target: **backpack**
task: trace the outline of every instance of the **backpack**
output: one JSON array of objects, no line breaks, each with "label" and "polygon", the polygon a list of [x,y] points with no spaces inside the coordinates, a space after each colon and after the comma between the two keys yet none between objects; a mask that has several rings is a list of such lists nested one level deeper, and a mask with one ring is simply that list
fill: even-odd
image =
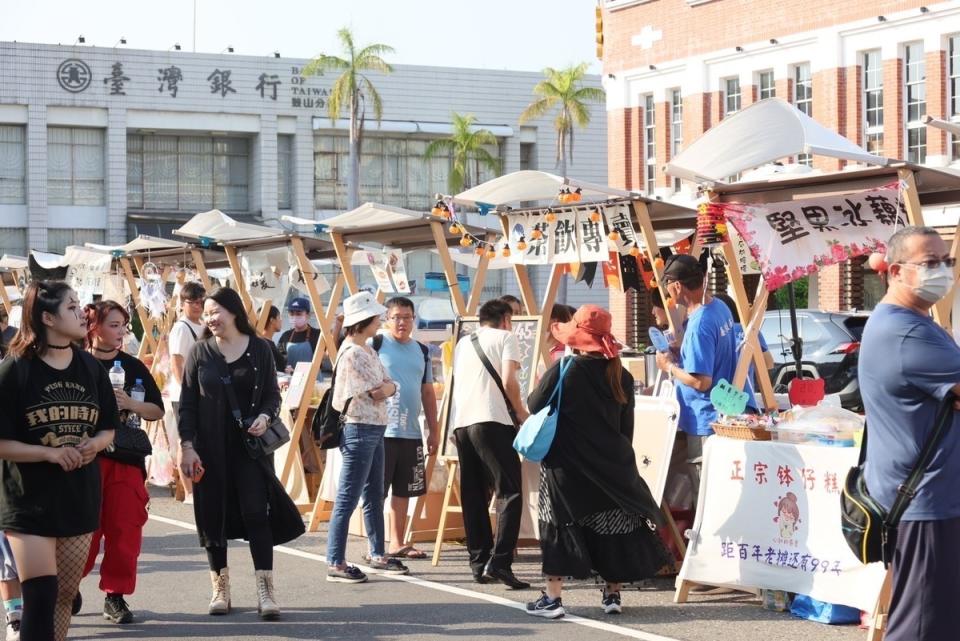
[{"label": "backpack", "polygon": [[[416,341],[422,352],[424,360],[425,368],[430,368],[430,360],[429,347],[418,341]],[[372,347],[378,354],[383,344],[384,336],[383,334],[376,334],[372,340]]]}]

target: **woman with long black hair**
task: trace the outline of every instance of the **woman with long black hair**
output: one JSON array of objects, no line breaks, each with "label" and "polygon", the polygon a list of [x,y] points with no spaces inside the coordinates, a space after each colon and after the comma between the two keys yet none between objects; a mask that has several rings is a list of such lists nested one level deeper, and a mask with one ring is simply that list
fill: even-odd
[{"label": "woman with long black hair", "polygon": [[[101,525],[93,535],[83,577],[92,572],[103,541],[103,557],[99,570],[100,578],[99,587],[105,594],[103,617],[113,623],[130,624],[134,618],[124,597],[133,594],[136,586],[138,558],[141,550],[143,527],[147,520],[147,505],[149,497],[145,487],[146,473],[144,457],[135,452],[119,449],[104,452],[98,457],[102,486]],[[141,429],[141,421],[158,420],[164,416],[162,396],[149,370],[140,360],[121,350],[130,318],[123,306],[113,300],[105,300],[86,307],[87,319],[87,348],[107,372],[118,362],[124,371],[125,379],[122,388],[113,390],[119,410],[120,430]],[[142,397],[133,391],[138,383],[142,388]],[[80,610],[79,593],[73,610]]]},{"label": "woman with long black hair", "polygon": [[[305,530],[302,517],[276,476],[272,455],[252,458],[243,442],[245,437],[260,437],[280,410],[280,397],[272,351],[251,325],[239,295],[233,289],[221,288],[205,297],[203,320],[206,330],[187,358],[179,407],[179,427],[181,442],[181,472],[194,480],[194,512],[200,542],[207,550],[213,593],[208,611],[212,615],[228,614],[232,605],[227,555],[227,540],[244,538],[248,541],[253,560],[258,596],[258,611],[262,619],[276,619],[280,613],[273,585],[273,546],[298,538]],[[234,419],[227,385],[231,386],[243,419],[256,419],[246,429]]]},{"label": "woman with long black hair", "polygon": [[61,641],[67,637],[73,599],[77,592],[90,545],[91,535],[98,527],[101,501],[100,470],[92,461],[112,443],[118,415],[116,402],[106,371],[89,355],[74,345],[86,337],[86,318],[75,292],[63,281],[35,281],[26,289],[20,331],[10,346],[10,356],[0,363],[0,455],[0,529],[6,532],[22,582],[24,610],[21,625],[21,641]]}]

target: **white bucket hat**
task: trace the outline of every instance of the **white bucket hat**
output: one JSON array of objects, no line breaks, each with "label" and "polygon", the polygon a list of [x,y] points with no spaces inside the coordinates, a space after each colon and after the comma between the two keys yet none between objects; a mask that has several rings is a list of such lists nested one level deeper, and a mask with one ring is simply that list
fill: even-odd
[{"label": "white bucket hat", "polygon": [[344,316],[343,327],[349,327],[361,322],[372,317],[379,316],[386,312],[387,308],[377,302],[374,296],[370,292],[362,291],[345,299],[343,303]]}]

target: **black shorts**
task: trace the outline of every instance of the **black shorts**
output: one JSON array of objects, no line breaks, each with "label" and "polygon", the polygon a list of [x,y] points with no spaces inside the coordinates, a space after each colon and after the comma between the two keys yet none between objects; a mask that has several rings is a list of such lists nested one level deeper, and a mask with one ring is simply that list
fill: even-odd
[{"label": "black shorts", "polygon": [[384,496],[386,496],[392,486],[394,496],[407,498],[420,496],[426,494],[424,454],[422,441],[413,439],[391,438],[384,438]]}]

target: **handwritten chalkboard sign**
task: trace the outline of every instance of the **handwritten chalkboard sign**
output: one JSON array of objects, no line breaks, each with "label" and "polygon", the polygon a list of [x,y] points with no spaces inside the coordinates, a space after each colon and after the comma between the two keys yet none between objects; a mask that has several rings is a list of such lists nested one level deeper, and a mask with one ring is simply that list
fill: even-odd
[{"label": "handwritten chalkboard sign", "polygon": [[[541,316],[516,316],[511,319],[512,330],[518,341],[520,349],[520,370],[518,376],[521,394],[524,399],[535,388],[537,371],[539,362],[541,327]],[[441,442],[441,456],[449,457],[456,456],[455,448],[450,441],[452,434],[452,414],[454,387],[456,383],[456,358],[454,358],[454,373],[447,385],[442,418],[443,432]],[[480,326],[478,317],[459,317],[454,328],[454,337],[458,345],[461,339],[470,337]]]}]

